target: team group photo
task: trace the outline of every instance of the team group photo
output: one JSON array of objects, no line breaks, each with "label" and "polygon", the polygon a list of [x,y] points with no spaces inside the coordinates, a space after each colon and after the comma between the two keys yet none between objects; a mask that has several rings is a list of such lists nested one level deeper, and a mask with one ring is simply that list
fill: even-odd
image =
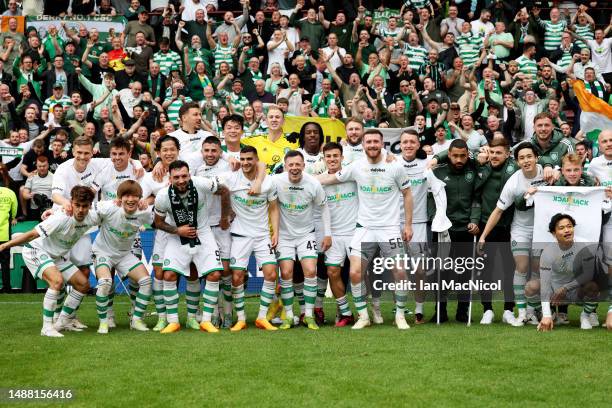
[{"label": "team group photo", "polygon": [[612,328],[612,11],[608,2],[586,1],[274,0],[61,0],[0,0],[0,241],[2,354],[0,396],[2,403],[173,406],[220,404],[235,406],[296,404],[490,406],[585,404],[606,407]]}]

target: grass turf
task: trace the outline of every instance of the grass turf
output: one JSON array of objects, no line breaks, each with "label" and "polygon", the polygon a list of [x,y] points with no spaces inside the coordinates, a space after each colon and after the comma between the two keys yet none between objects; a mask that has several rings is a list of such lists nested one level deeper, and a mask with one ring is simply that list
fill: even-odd
[{"label": "grass turf", "polygon": [[[569,307],[573,325],[556,329],[551,333],[537,333],[534,326],[514,328],[498,323],[488,327],[477,325],[481,315],[480,305],[474,304],[474,323],[470,328],[452,321],[439,328],[432,324],[413,326],[407,332],[400,332],[391,325],[391,302],[383,303],[384,325],[356,332],[348,328],[337,329],[329,325],[316,332],[298,328],[283,332],[263,332],[250,325],[248,330],[238,333],[223,332],[217,335],[185,330],[171,335],[129,331],[126,315],[129,305],[126,297],[116,297],[115,308],[119,327],[106,336],[96,335],[95,297],[87,297],[79,312],[79,318],[91,327],[83,333],[67,333],[63,340],[40,337],[42,295],[2,295],[0,299],[0,388],[70,388],[76,393],[70,407],[128,406],[133,407],[239,406],[392,406],[525,406],[605,406],[612,381],[612,334],[601,328],[588,331],[579,330],[577,321],[579,307]],[[255,318],[258,303],[254,298],[246,301],[248,317]],[[325,303],[328,320],[334,316],[335,306],[329,301]],[[56,405],[38,402],[33,404],[19,403],[19,407]],[[496,320],[501,316],[501,304],[495,304]],[[428,305],[425,316],[431,316],[433,305]],[[156,317],[148,317],[147,324],[153,325]],[[600,320],[607,309],[601,304]],[[186,313],[181,299],[181,318]]]}]

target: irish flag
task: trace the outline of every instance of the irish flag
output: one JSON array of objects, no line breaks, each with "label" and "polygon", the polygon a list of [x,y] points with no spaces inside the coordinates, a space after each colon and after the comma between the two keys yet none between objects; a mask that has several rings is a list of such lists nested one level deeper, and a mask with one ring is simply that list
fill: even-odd
[{"label": "irish flag", "polygon": [[582,112],[580,116],[580,127],[590,140],[596,139],[600,131],[606,129],[612,129],[612,107],[603,100],[586,91],[584,82],[580,80],[570,82],[573,88],[575,94],[579,102]]}]

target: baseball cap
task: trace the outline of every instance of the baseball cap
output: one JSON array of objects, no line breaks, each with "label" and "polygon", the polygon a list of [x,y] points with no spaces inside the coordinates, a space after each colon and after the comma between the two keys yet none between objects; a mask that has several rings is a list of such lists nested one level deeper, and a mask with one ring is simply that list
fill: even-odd
[{"label": "baseball cap", "polygon": [[135,65],[135,61],[132,59],[127,59],[124,61],[124,65],[127,66],[133,66]]}]

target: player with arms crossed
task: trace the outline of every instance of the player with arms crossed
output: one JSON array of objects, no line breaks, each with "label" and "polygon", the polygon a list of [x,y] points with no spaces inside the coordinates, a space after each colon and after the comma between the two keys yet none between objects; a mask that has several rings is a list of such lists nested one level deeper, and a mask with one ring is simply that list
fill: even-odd
[{"label": "player with arms crossed", "polygon": [[[73,247],[87,231],[91,227],[98,224],[98,218],[94,211],[90,211],[94,197],[94,193],[90,188],[82,186],[76,186],[71,189],[70,196],[71,216],[62,211],[57,211],[30,231],[23,234],[12,240],[0,245],[0,250],[3,251],[12,247],[26,244],[22,253],[25,264],[36,279],[43,279],[48,285],[43,302],[43,326],[40,335],[51,337],[64,337],[58,332],[65,329],[81,331],[72,327],[71,320],[76,311],[90,287],[88,278],[66,258]],[[70,283],[73,288],[65,302],[60,315],[54,326],[53,321],[54,313],[58,305],[58,300],[66,282]]]},{"label": "player with arms crossed", "polygon": [[523,142],[514,148],[514,157],[521,170],[514,173],[508,180],[503,188],[495,208],[492,212],[480,237],[479,244],[482,250],[487,237],[500,220],[503,212],[515,204],[514,215],[511,227],[512,251],[515,263],[515,271],[513,280],[514,296],[518,311],[518,318],[512,319],[505,314],[505,322],[517,327],[522,326],[528,321],[537,325],[537,318],[531,309],[528,314],[525,298],[525,285],[527,281],[527,275],[529,268],[530,252],[532,256],[532,271],[537,271],[538,256],[532,252],[532,246],[534,222],[534,207],[524,207],[524,198],[526,194],[534,194],[538,186],[545,184],[543,167],[537,163],[539,154],[530,142]]},{"label": "player with arms crossed", "polygon": [[[261,187],[261,193],[252,195],[250,191],[256,181],[257,174],[260,170],[257,150],[251,146],[244,146],[240,153],[241,170],[222,176],[224,184],[230,190],[230,201],[232,209],[236,215],[230,227],[231,235],[230,266],[232,273],[231,290],[237,314],[237,323],[230,329],[233,333],[247,328],[246,315],[244,309],[244,277],[248,265],[250,254],[254,253],[258,265],[260,265],[264,276],[263,286],[260,295],[260,304],[258,316],[255,322],[256,327],[266,330],[277,330],[266,318],[269,307],[274,298],[277,266],[274,250],[278,244],[279,224],[280,215],[276,190],[269,175],[265,177]],[[269,225],[273,226],[271,238]]]},{"label": "player with arms crossed", "polygon": [[323,223],[324,236],[322,241],[321,250],[326,251],[331,245],[329,210],[327,206],[325,193],[320,183],[313,177],[304,172],[305,164],[303,155],[298,151],[293,150],[286,153],[284,160],[285,172],[274,176],[272,179],[277,192],[280,206],[280,226],[277,253],[281,271],[281,297],[286,313],[286,317],[279,329],[290,329],[293,325],[293,275],[294,261],[297,254],[304,273],[304,289],[305,311],[304,323],[309,329],[318,330],[318,326],[313,316],[314,306],[317,293],[317,287],[316,266],[318,257],[316,239],[314,233],[314,207],[318,206],[321,212]]},{"label": "player with arms crossed", "polygon": [[[379,248],[382,257],[393,257],[404,254],[403,242],[409,242],[412,238],[412,211],[413,205],[410,184],[399,163],[395,162],[387,163],[382,155],[383,135],[379,130],[367,130],[362,137],[366,158],[359,159],[335,174],[322,174],[318,178],[325,185],[349,181],[355,181],[357,185],[359,202],[356,231],[351,242],[350,270],[351,288],[355,304],[359,317],[352,329],[362,329],[370,325],[370,318],[366,307],[365,286],[362,273]],[[406,290],[396,289],[395,294],[396,313],[395,323],[399,329],[405,330],[409,328],[404,315],[407,294]],[[400,231],[399,225],[400,219],[398,202],[400,198],[403,194],[405,221],[404,231]],[[395,281],[406,280],[406,272],[397,268],[392,268]]]},{"label": "player with arms crossed", "polygon": [[100,229],[92,247],[94,256],[95,271],[98,282],[96,297],[96,304],[99,321],[98,334],[107,334],[109,327],[107,316],[108,299],[112,286],[111,268],[122,278],[129,277],[131,281],[136,282],[138,286],[138,290],[134,304],[134,310],[130,323],[130,328],[139,331],[149,331],[142,319],[150,299],[152,282],[149,273],[143,264],[131,251],[139,230],[143,225],[152,223],[153,219],[151,210],[140,211],[139,206],[142,196],[142,188],[135,180],[124,180],[117,189],[117,200],[99,202],[96,207],[96,211],[100,220]]},{"label": "player with arms crossed", "polygon": [[[178,275],[189,276],[191,262],[195,264],[200,277],[206,277],[206,284],[202,295],[203,301],[203,312],[200,330],[216,334],[219,330],[211,323],[212,315],[218,297],[220,273],[223,269],[217,244],[208,223],[208,218],[213,194],[223,195],[227,201],[228,189],[213,178],[190,177],[188,163],[178,160],[170,164],[169,171],[171,185],[166,189],[159,191],[155,199],[155,227],[169,233],[164,255],[163,269],[164,273],[164,296],[168,326],[160,332],[164,334],[180,331],[180,324],[178,320],[178,298],[177,283]],[[228,218],[227,208],[222,208],[221,218]]]},{"label": "player with arms crossed", "polygon": [[568,214],[556,214],[551,219],[549,225],[549,232],[554,235],[557,242],[546,247],[542,252],[540,259],[540,280],[529,280],[525,288],[526,296],[535,295],[539,293],[541,297],[543,317],[538,325],[538,331],[551,331],[554,327],[551,306],[574,303],[583,305],[583,310],[580,315],[580,323],[581,329],[593,329],[589,317],[597,307],[597,299],[599,292],[597,284],[593,281],[595,265],[595,249],[592,244],[574,242],[574,234],[575,220]]}]

